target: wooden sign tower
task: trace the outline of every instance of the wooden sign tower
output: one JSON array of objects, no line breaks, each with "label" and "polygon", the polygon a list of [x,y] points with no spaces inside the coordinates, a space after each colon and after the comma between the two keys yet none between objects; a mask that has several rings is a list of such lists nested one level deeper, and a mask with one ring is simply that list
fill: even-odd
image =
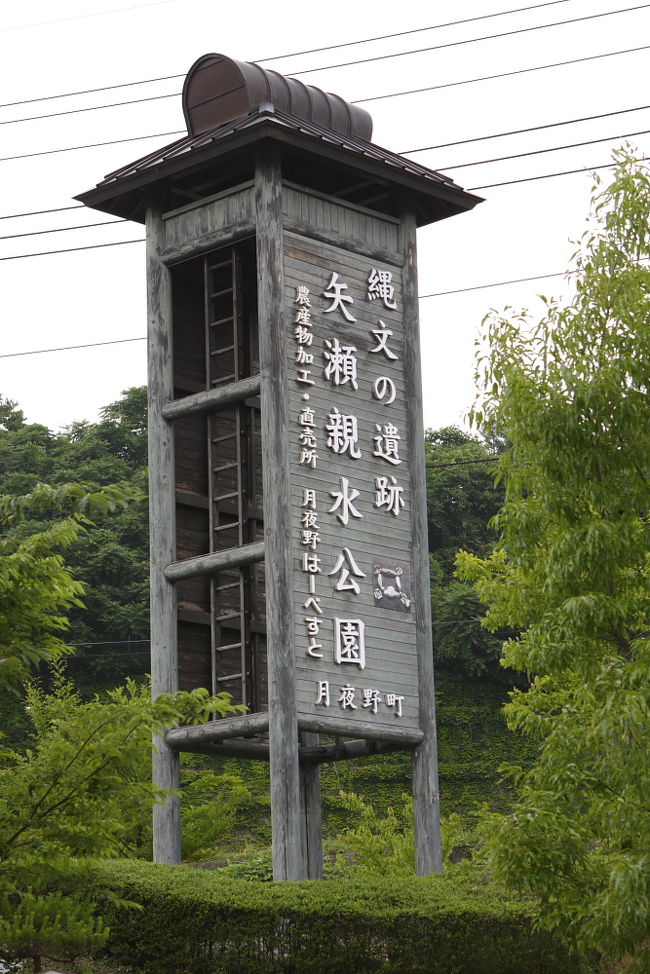
[{"label": "wooden sign tower", "polygon": [[[163,787],[178,787],[178,752],[191,751],[271,760],[274,878],[292,880],[322,876],[319,764],[395,748],[412,751],[417,872],[440,870],[440,849],[416,266],[416,228],[471,208],[479,201],[444,176],[372,144],[370,115],[339,98],[257,66],[210,53],[197,61],[186,78],[182,99],[188,136],[113,173],[78,199],[90,206],[147,225],[152,670],[154,694],[198,687],[229,691],[247,714],[169,731],[154,755],[154,780]],[[154,858],[166,862],[180,861],[180,808],[172,796],[154,815]]]}]

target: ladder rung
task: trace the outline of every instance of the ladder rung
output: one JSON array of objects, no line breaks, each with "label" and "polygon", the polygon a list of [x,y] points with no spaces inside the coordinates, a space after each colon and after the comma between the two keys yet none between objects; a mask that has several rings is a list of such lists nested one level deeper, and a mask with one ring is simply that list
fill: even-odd
[{"label": "ladder rung", "polygon": [[212,299],[217,298],[222,296],[233,292],[232,286],[223,289],[218,291],[210,292],[209,297]]},{"label": "ladder rung", "polygon": [[235,319],[233,315],[228,315],[230,316],[223,317],[214,321],[208,323],[210,328],[218,326],[227,322],[231,322]]},{"label": "ladder rung", "polygon": [[218,503],[222,501],[238,497],[240,492],[235,491],[213,497],[213,503]]},{"label": "ladder rung", "polygon": [[[236,582],[228,583],[219,586],[215,586],[214,591],[216,592],[220,592],[231,589],[238,588],[241,582],[237,581]],[[239,613],[236,614],[239,615]]]},{"label": "ladder rung", "polygon": [[223,442],[237,438],[238,434],[236,432],[229,434],[224,434],[220,436],[212,438],[211,441],[213,443],[219,443]]},{"label": "ladder rung", "polygon": [[233,345],[226,346],[220,349],[210,351],[210,355],[214,357],[222,355],[233,351],[236,345],[232,344]]},{"label": "ladder rung", "polygon": [[218,677],[217,679],[217,683],[231,682],[235,680],[241,680],[242,676],[242,673],[237,673],[228,676]]},{"label": "ladder rung", "polygon": [[232,266],[232,259],[233,258],[229,257],[224,260],[217,263],[211,264],[209,266],[209,270],[213,272],[224,267]]},{"label": "ladder rung", "polygon": [[[223,614],[219,616],[215,616],[214,622],[219,623],[237,618],[240,618],[241,614],[242,613],[234,611],[232,612]],[[234,585],[238,585],[240,583],[234,583]]]},{"label": "ladder rung", "polygon": [[216,652],[223,652],[241,648],[241,640],[230,644],[222,645],[216,647]]},{"label": "ladder rung", "polygon": [[233,461],[235,462],[230,462],[219,466],[213,467],[213,472],[216,473],[222,472],[229,469],[235,469],[238,465],[238,461]]},{"label": "ladder rung", "polygon": [[215,386],[223,384],[229,382],[233,382],[237,380],[237,375],[234,373],[218,378],[211,380],[211,385]]}]

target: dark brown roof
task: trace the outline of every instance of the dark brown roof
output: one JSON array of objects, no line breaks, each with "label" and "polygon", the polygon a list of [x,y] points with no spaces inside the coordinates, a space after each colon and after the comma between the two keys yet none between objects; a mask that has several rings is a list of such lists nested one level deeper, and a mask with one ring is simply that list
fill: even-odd
[{"label": "dark brown roof", "polygon": [[241,62],[221,54],[205,54],[194,63],[185,79],[182,96],[183,111],[189,135],[197,135],[245,116],[263,105],[271,105],[277,110],[319,124],[343,134],[354,135],[370,141],[372,134],[372,118],[366,110],[346,101],[338,95],[324,92],[320,89],[251,62]]},{"label": "dark brown roof", "polygon": [[243,154],[248,158],[262,139],[268,139],[280,144],[287,152],[302,153],[314,161],[355,170],[378,183],[410,189],[416,198],[419,225],[424,225],[474,207],[482,199],[465,191],[450,178],[357,136],[340,132],[277,110],[272,105],[262,105],[242,118],[197,135],[189,135],[176,141],[108,174],[96,187],[75,197],[86,205],[128,219],[144,223],[144,204],[149,192],[167,185],[174,180],[209,168],[213,172],[217,163],[224,170]]}]

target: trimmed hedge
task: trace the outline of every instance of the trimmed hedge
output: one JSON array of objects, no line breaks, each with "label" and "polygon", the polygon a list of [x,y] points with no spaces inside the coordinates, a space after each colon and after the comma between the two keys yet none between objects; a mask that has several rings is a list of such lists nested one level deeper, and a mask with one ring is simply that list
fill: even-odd
[{"label": "trimmed hedge", "polygon": [[100,877],[119,897],[141,905],[139,910],[117,902],[106,903],[101,913],[111,929],[106,953],[141,974],[292,974],[500,974],[576,974],[585,968],[547,933],[534,929],[526,906],[499,897],[486,885],[479,885],[460,869],[448,877],[430,877],[407,880],[349,880],[271,884],[228,879],[216,871],[121,860],[100,863]]}]

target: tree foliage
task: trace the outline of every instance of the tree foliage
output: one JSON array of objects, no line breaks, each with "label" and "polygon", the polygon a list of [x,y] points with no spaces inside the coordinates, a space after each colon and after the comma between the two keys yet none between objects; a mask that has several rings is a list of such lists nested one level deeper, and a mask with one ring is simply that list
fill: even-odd
[{"label": "tree foliage", "polygon": [[427,470],[427,503],[433,621],[433,637],[436,665],[457,674],[472,677],[499,674],[497,662],[501,652],[501,639],[486,630],[480,623],[484,608],[472,584],[455,578],[455,556],[461,547],[483,557],[491,552],[497,536],[489,529],[489,522],[499,509],[503,492],[494,486],[495,462],[503,445],[497,437],[490,441],[468,434],[455,426],[429,431],[425,433],[425,450]]},{"label": "tree foliage", "polygon": [[589,228],[581,239],[571,279],[576,295],[566,307],[547,299],[543,316],[535,323],[527,314],[487,317],[488,353],[479,363],[484,393],[476,412],[483,429],[503,430],[511,445],[501,463],[506,498],[496,521],[502,540],[491,559],[464,554],[459,561],[464,578],[476,580],[479,594],[488,605],[487,624],[492,628],[510,624],[523,632],[506,644],[503,663],[535,676],[528,692],[515,692],[507,708],[508,725],[538,742],[538,758],[530,770],[511,769],[519,796],[511,814],[494,822],[492,861],[500,877],[539,896],[542,922],[580,946],[614,958],[630,954],[639,970],[650,970],[650,852],[650,564],[650,271],[649,267],[650,170],[620,150],[613,183],[605,189],[597,180]]},{"label": "tree foliage", "polygon": [[[71,546],[90,523],[90,517],[125,505],[134,493],[127,485],[114,485],[101,491],[88,491],[77,485],[66,484],[56,487],[40,484],[27,494],[18,496],[0,495],[0,686],[4,688],[21,684],[40,661],[52,659],[68,651],[59,634],[68,628],[67,611],[82,604],[80,598],[83,588],[64,561],[62,552]],[[31,516],[54,516],[58,516],[37,530],[26,529]]]},{"label": "tree foliage", "polygon": [[[93,858],[147,854],[152,804],[163,799],[165,793],[150,784],[152,735],[176,724],[203,722],[232,712],[227,693],[212,697],[205,690],[160,696],[152,705],[149,688],[131,683],[85,703],[58,665],[54,671],[54,693],[46,694],[35,685],[28,686],[26,704],[32,727],[31,747],[19,752],[5,747],[0,749],[0,927],[0,959],[33,958],[37,970],[41,954],[65,960],[90,951],[104,942],[107,931],[96,916],[95,901],[109,892],[98,889],[92,877]],[[217,827],[228,820],[231,804],[212,800]],[[200,836],[206,842],[211,837],[205,822]],[[224,783],[234,791],[235,780]]]},{"label": "tree foliage", "polygon": [[[146,387],[127,389],[119,400],[103,408],[98,423],[77,422],[56,434],[37,424],[28,423],[14,402],[0,399],[0,494],[15,496],[32,492],[39,481],[58,486],[71,482],[84,484],[95,495],[113,483],[128,484],[132,494],[131,503],[111,511],[93,510],[93,532],[78,532],[67,548],[66,560],[78,581],[84,584],[84,609],[72,604],[68,613],[70,642],[80,647],[74,662],[75,675],[91,687],[100,682],[111,685],[128,675],[143,675],[148,669],[148,595],[147,434]],[[45,531],[57,513],[43,509],[24,513],[21,530],[23,535]]]}]

